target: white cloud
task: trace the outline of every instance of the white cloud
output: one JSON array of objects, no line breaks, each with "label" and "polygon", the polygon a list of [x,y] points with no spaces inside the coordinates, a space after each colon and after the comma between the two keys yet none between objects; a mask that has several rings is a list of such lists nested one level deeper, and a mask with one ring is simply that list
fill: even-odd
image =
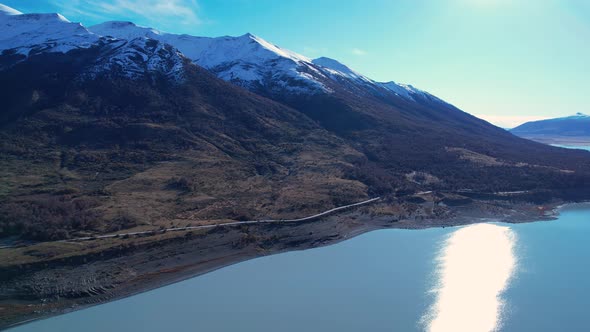
[{"label": "white cloud", "polygon": [[351,51],[351,53],[358,56],[362,56],[367,54],[367,52],[361,49],[357,48],[353,48]]},{"label": "white cloud", "polygon": [[88,0],[77,0],[60,3],[64,14],[74,13],[97,18],[98,17],[104,18],[105,20],[118,19],[125,17],[132,21],[139,17],[153,23],[162,23],[165,25],[170,23],[186,25],[194,25],[202,23],[197,13],[198,5],[196,0],[110,0],[106,1]]}]

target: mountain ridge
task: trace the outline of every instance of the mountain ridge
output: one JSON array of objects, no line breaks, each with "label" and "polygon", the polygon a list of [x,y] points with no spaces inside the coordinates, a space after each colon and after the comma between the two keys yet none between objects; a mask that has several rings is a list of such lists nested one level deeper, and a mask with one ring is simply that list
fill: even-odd
[{"label": "mountain ridge", "polygon": [[[24,39],[17,36],[10,38],[0,35],[0,51],[10,50],[21,55],[26,55],[36,52],[66,52],[75,48],[88,47],[105,37],[111,37],[128,40],[139,38],[150,38],[169,44],[181,51],[188,58],[195,63],[213,72],[219,77],[259,93],[264,89],[270,95],[288,93],[300,94],[329,93],[333,92],[329,78],[345,78],[353,83],[348,85],[354,89],[359,83],[370,89],[370,93],[380,95],[392,93],[396,96],[412,100],[415,96],[432,98],[433,96],[408,84],[399,84],[392,81],[384,83],[376,82],[357,72],[341,64],[342,71],[330,68],[326,60],[333,64],[340,62],[325,57],[314,60],[275,45],[259,37],[249,33],[236,37],[225,36],[221,37],[202,37],[180,34],[165,33],[153,28],[139,26],[130,21],[109,21],[88,27],[69,21],[60,14],[23,14],[5,5],[5,14],[0,14],[0,21],[5,20],[5,24],[14,24],[10,21],[44,19],[47,24],[38,24],[35,31],[27,31],[27,34],[38,33],[38,39],[30,39],[30,46],[43,44],[42,48],[33,49],[21,44]],[[326,66],[321,65],[322,61]]]},{"label": "mountain ridge", "polygon": [[[265,75],[263,69],[258,73],[248,70],[239,70],[234,62],[239,61],[246,62],[241,66],[250,68],[253,63],[267,59],[276,70],[276,61],[285,60],[291,60],[284,64],[284,70],[299,81],[310,84],[310,88],[306,90],[294,90],[293,92],[313,92],[319,90],[330,93],[330,89],[323,81],[326,77],[335,74],[354,80],[361,80],[368,84],[373,84],[377,88],[383,87],[409,99],[413,93],[425,93],[409,85],[401,85],[394,82],[382,83],[375,82],[341,64],[342,71],[338,70],[334,71],[325,60],[329,60],[332,64],[340,62],[324,57],[313,60],[307,57],[279,47],[259,37],[249,33],[236,37],[225,36],[221,37],[202,37],[164,33],[152,28],[138,26],[130,22],[109,21],[89,27],[89,30],[101,35],[123,38],[130,38],[144,36],[160,40],[172,44],[180,50],[195,63],[216,73],[221,78],[227,81],[241,81],[242,85],[248,88],[250,81],[260,81]],[[243,50],[247,48],[247,54],[258,54],[257,50],[252,48],[252,44],[261,48],[270,54],[260,54],[257,59],[250,59],[241,52],[236,52],[235,49]],[[314,68],[313,63],[329,71],[325,72],[319,68]],[[226,63],[230,63],[233,70],[228,70]],[[225,57],[220,58],[218,53],[224,53]],[[355,73],[354,77],[349,76],[351,72]],[[320,76],[313,79],[313,74]],[[297,67],[303,67],[300,71]]]},{"label": "mountain ridge", "polygon": [[529,122],[523,124],[510,130],[513,133],[520,136],[534,136],[538,135],[553,136],[581,136],[590,137],[590,116],[582,113],[576,113],[575,115]]}]

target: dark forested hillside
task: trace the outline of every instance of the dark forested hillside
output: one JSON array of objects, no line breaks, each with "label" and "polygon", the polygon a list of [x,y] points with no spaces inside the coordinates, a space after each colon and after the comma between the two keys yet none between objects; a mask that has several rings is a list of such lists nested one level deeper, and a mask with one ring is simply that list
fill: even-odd
[{"label": "dark forested hillside", "polygon": [[[185,62],[185,81],[177,82],[155,72],[131,79],[108,70],[92,79],[81,79],[80,73],[91,67],[101,50],[95,48],[60,54],[41,54],[15,64],[10,56],[1,56],[0,61],[12,65],[0,72],[0,97],[4,102],[0,116],[1,160],[1,230],[3,235],[18,234],[37,239],[64,238],[80,232],[109,231],[148,224],[180,223],[184,220],[246,219],[303,215],[376,195],[386,195],[405,190],[425,189],[495,191],[522,190],[553,190],[555,195],[562,195],[561,190],[585,190],[588,186],[589,153],[554,148],[524,140],[438,101],[423,100],[415,103],[367,96],[360,99],[344,90],[336,93],[278,100],[288,106],[258,96],[222,81],[195,65]],[[421,174],[421,181],[412,175]]]},{"label": "dark forested hillside", "polygon": [[[460,110],[436,98],[416,98],[415,102],[392,96],[378,96],[367,94],[361,97],[345,89],[332,86],[336,93],[310,96],[291,96],[276,99],[304,113],[328,130],[342,137],[366,156],[362,167],[372,167],[380,169],[379,174],[395,178],[414,171],[427,172],[439,179],[436,186],[447,189],[465,189],[489,191],[560,188],[579,188],[588,180],[582,180],[579,175],[588,173],[590,165],[590,153],[557,148],[523,139]],[[376,181],[382,186],[389,188],[388,182]]]},{"label": "dark forested hillside", "polygon": [[339,138],[323,129],[301,113],[223,82],[195,65],[187,64],[184,83],[172,82],[156,75],[135,79],[100,75],[94,80],[78,80],[78,74],[87,66],[97,50],[86,50],[59,56],[41,54],[0,73],[0,97],[4,102],[0,124],[1,178],[0,199],[2,203],[0,218],[2,234],[20,234],[39,239],[64,237],[68,232],[81,230],[102,231],[175,219],[232,219],[283,216],[357,200],[367,196],[367,188],[363,183],[345,178],[363,156]]}]

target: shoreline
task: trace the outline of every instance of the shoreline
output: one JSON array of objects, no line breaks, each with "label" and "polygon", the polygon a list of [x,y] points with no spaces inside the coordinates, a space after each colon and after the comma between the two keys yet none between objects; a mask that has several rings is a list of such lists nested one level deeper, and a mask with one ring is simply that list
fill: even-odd
[{"label": "shoreline", "polygon": [[590,148],[590,136],[563,136],[557,135],[535,134],[523,134],[521,135],[517,135],[523,138],[539,142],[544,144],[553,145],[553,144],[562,145],[561,147],[568,148],[568,146],[582,146]]},{"label": "shoreline", "polygon": [[[580,205],[588,206],[590,202],[557,202],[547,205],[543,215],[534,215],[527,210],[525,214],[495,216],[483,213],[478,217],[474,206],[456,210],[456,215],[447,218],[392,221],[388,216],[372,216],[363,211],[356,211],[323,218],[317,221],[294,224],[280,224],[248,225],[248,233],[265,234],[269,231],[279,234],[275,243],[269,243],[264,239],[236,245],[235,241],[244,237],[239,226],[228,226],[227,230],[212,232],[197,236],[198,240],[208,240],[206,246],[194,249],[195,242],[181,237],[175,237],[156,242],[159,256],[154,257],[153,248],[140,248],[133,252],[113,258],[82,265],[57,264],[46,269],[28,272],[30,284],[34,283],[38,276],[48,277],[54,271],[77,278],[90,275],[96,271],[120,272],[120,265],[129,264],[138,272],[137,277],[124,280],[114,280],[115,287],[103,293],[76,298],[58,297],[52,302],[48,304],[40,297],[41,304],[27,303],[19,306],[16,300],[12,300],[4,294],[0,300],[0,313],[17,309],[12,318],[6,317],[0,321],[0,331],[36,321],[122,299],[196,277],[236,264],[259,257],[332,245],[372,231],[383,229],[400,229],[417,230],[440,227],[458,227],[476,223],[495,222],[513,224],[555,220],[563,210],[571,206]],[[202,249],[210,245],[221,245],[216,253],[203,254]],[[32,308],[18,314],[23,305]],[[94,265],[95,269],[86,269],[85,265]],[[150,265],[151,260],[159,263]],[[280,240],[283,234],[286,241]],[[73,280],[67,276],[65,280]]]}]

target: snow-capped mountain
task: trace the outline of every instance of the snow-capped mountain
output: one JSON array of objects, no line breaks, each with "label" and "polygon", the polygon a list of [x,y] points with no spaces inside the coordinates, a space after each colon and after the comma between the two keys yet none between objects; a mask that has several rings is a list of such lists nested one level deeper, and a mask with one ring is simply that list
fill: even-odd
[{"label": "snow-capped mountain", "polygon": [[[23,14],[3,4],[0,8],[0,51],[26,56],[47,52],[58,52],[65,53],[77,49],[87,49],[94,46],[107,44],[113,46],[113,38],[130,42],[128,43],[118,42],[119,55],[108,60],[102,59],[96,63],[103,63],[105,70],[115,67],[122,68],[128,65],[125,75],[130,77],[142,70],[154,70],[162,67],[155,64],[158,57],[146,57],[139,45],[151,45],[145,40],[150,39],[171,45],[194,63],[207,69],[222,79],[244,87],[253,91],[269,95],[330,93],[339,88],[343,88],[358,93],[366,93],[380,95],[391,93],[405,99],[414,100],[416,96],[429,97],[427,93],[408,85],[399,84],[394,82],[379,83],[351,69],[335,60],[324,57],[312,60],[304,56],[277,46],[251,34],[235,37],[226,36],[214,38],[164,33],[152,28],[141,27],[129,22],[111,21],[87,28],[80,24],[71,22],[59,14]],[[170,76],[179,77],[182,60],[178,56],[177,61],[166,71]],[[140,57],[147,63],[135,67],[128,64],[137,65],[137,58],[130,56],[135,53],[144,54]],[[98,73],[101,68],[97,64],[89,73]],[[124,45],[130,46],[128,50],[119,50]],[[139,39],[143,41],[130,43],[133,39]]]},{"label": "snow-capped mountain", "polygon": [[255,91],[266,90],[273,94],[285,92],[298,93],[333,92],[333,83],[342,84],[352,90],[369,89],[371,93],[381,94],[391,92],[400,97],[411,100],[416,96],[429,97],[430,95],[410,85],[399,84],[392,81],[387,83],[379,83],[353,70],[333,59],[322,57],[312,60],[304,56],[282,48],[251,34],[235,37],[226,36],[214,38],[164,33],[151,28],[137,26],[131,22],[110,21],[90,27],[89,30],[99,35],[127,39],[142,37],[152,38],[173,45],[195,63],[215,73],[218,77]]},{"label": "snow-capped mountain", "polygon": [[[142,71],[164,70],[165,74],[176,79],[181,78],[182,55],[222,79],[264,95],[271,96],[328,94],[342,89],[358,95],[391,96],[413,101],[417,98],[430,101],[443,102],[437,98],[412,86],[392,82],[383,83],[377,82],[353,70],[336,60],[324,57],[312,60],[304,56],[282,48],[251,34],[235,37],[224,36],[215,38],[165,33],[152,28],[138,26],[131,22],[110,21],[87,28],[80,24],[71,22],[59,14],[23,14],[3,4],[0,8],[0,52],[27,57],[32,55],[49,52],[66,53],[73,50],[107,46],[111,48],[110,58],[101,58],[84,76],[93,76],[101,71],[115,68],[125,76],[132,77]],[[156,63],[163,60],[156,49],[141,49],[152,44],[148,40],[159,41],[157,48],[165,49],[164,44],[170,45],[181,53],[169,49],[167,54],[175,60],[166,59],[164,65]]]},{"label": "snow-capped mountain", "polygon": [[356,93],[362,94],[368,92],[371,94],[380,94],[384,92],[380,84],[357,72],[351,69],[345,65],[333,59],[325,57],[320,57],[312,61],[315,65],[319,67],[322,72],[332,80],[339,83],[339,84]]},{"label": "snow-capped mountain", "polygon": [[393,81],[389,81],[391,82],[381,83],[381,87],[382,86],[395,94],[408,99],[413,99],[412,94],[423,92],[421,90],[417,89],[410,85],[400,84]]},{"label": "snow-capped mountain", "polygon": [[106,39],[104,44],[99,48],[101,53],[96,59],[91,67],[87,68],[83,73],[82,78],[95,78],[102,75],[123,77],[130,78],[144,77],[146,73],[158,73],[163,75],[173,81],[182,81],[184,69],[184,56],[176,49],[170,45],[152,39],[144,38],[136,38],[131,40],[115,39]]},{"label": "snow-capped mountain", "polygon": [[36,53],[47,52],[60,52],[65,53],[73,49],[88,48],[98,41],[99,37],[89,31],[79,23],[70,22],[66,18],[59,14],[23,14],[2,4],[0,8],[0,51],[11,50],[13,53],[28,56]]},{"label": "snow-capped mountain", "polygon": [[320,71],[313,64],[310,59],[272,44],[256,36],[249,34],[237,37],[228,36],[215,38],[190,36],[164,33],[157,30],[138,26],[130,22],[122,22],[112,21],[90,27],[90,30],[99,35],[127,39],[140,37],[146,37],[158,40],[172,45],[180,50],[184,55],[195,63],[209,70],[221,78],[252,90],[266,89],[275,92],[280,92],[284,90],[292,92],[330,91],[317,77],[325,79]]},{"label": "snow-capped mountain", "polygon": [[321,57],[313,60],[313,63],[321,67],[323,71],[327,73],[331,78],[338,81],[352,83],[358,86],[362,86],[378,90],[383,88],[391,92],[400,97],[414,101],[414,97],[418,96],[426,98],[431,98],[432,96],[424,91],[416,88],[411,85],[401,84],[392,81],[384,83],[377,82],[351,69],[345,65],[333,59],[325,57]]},{"label": "snow-capped mountain", "polygon": [[363,81],[368,83],[372,83],[374,82],[363,75],[354,71],[345,65],[333,59],[325,57],[319,57],[321,58],[314,59],[313,63],[320,66],[329,73],[331,77],[343,77],[352,80],[359,81]]},{"label": "snow-capped mountain", "polygon": [[[97,49],[93,61],[80,72],[79,79],[94,78],[104,74],[110,76],[121,76],[129,78],[143,77],[145,74],[157,72],[175,81],[181,80],[185,58],[179,51],[169,44],[141,36],[134,38],[125,39],[105,38],[91,32],[79,23],[72,23],[60,14],[23,14],[9,7],[2,5],[0,9],[0,53],[12,56],[8,62],[9,66],[30,56],[52,53],[67,53],[74,50],[82,50]],[[0,68],[6,67],[3,62]]]}]

